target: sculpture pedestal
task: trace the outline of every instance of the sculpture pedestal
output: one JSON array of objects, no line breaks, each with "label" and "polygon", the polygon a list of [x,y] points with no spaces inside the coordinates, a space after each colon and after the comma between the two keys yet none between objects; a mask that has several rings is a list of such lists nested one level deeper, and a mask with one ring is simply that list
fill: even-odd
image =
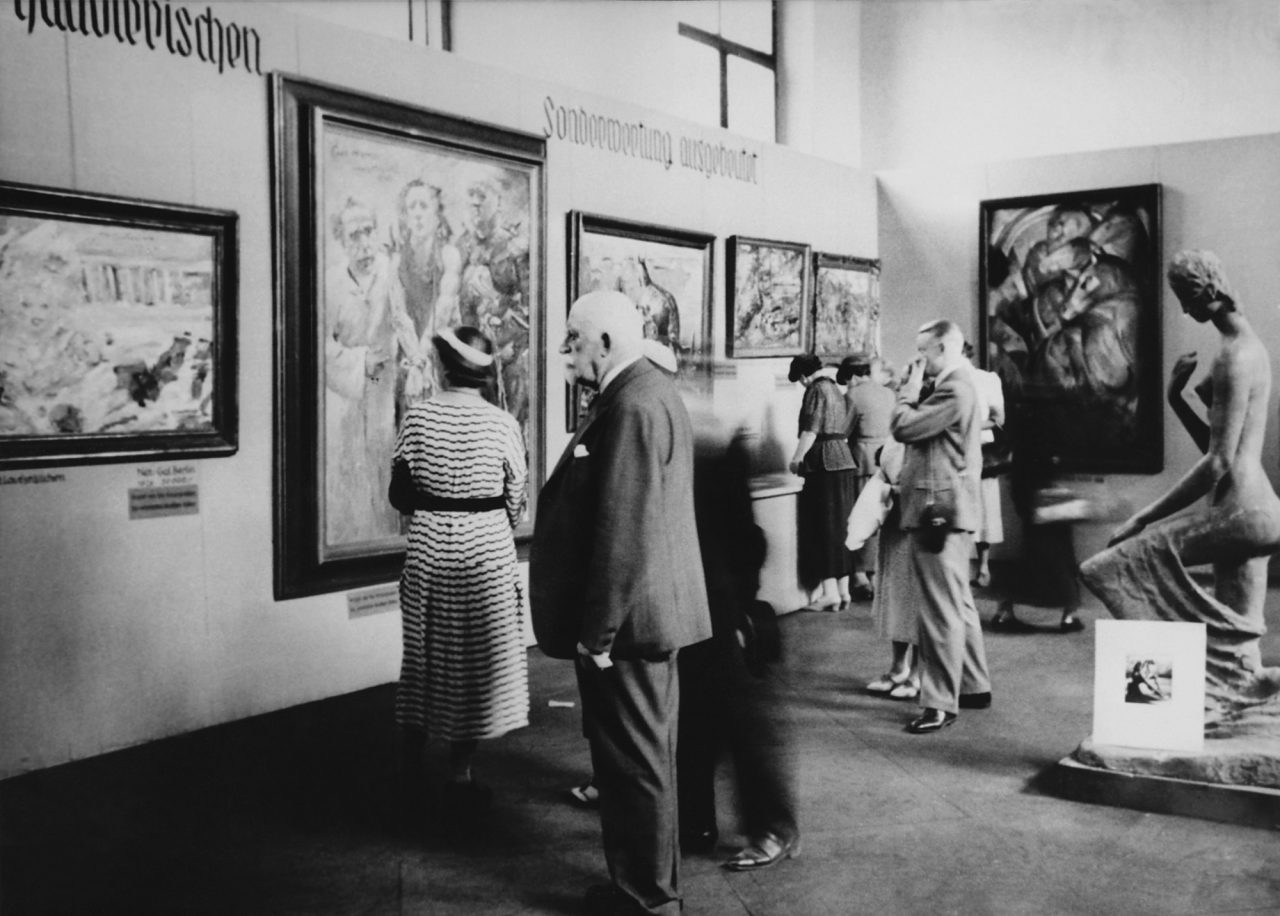
[{"label": "sculpture pedestal", "polygon": [[1095,745],[1087,738],[1071,756],[1061,759],[1049,776],[1047,790],[1073,800],[1259,827],[1280,828],[1280,737],[1245,736],[1225,739],[1207,739],[1204,752],[1167,752]]}]

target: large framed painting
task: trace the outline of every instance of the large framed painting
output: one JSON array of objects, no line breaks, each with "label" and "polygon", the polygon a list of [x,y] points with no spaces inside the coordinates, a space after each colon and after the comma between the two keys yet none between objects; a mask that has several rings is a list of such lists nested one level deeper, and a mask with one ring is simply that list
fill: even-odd
[{"label": "large framed painting", "polygon": [[232,212],[0,182],[0,469],[232,455],[237,449],[236,346],[237,280],[237,215]]},{"label": "large framed painting", "polygon": [[411,404],[434,393],[435,383],[433,338],[438,329],[458,324],[478,326],[497,346],[497,382],[488,395],[520,421],[530,458],[530,508],[516,535],[522,546],[532,533],[532,510],[542,472],[544,161],[543,139],[278,74],[273,79],[276,313],[275,593],[280,598],[343,590],[397,578],[406,546],[405,522],[386,497],[399,419]]},{"label": "large framed painting", "polygon": [[[680,372],[692,362],[704,361],[710,354],[712,331],[713,235],[651,225],[573,211],[568,214],[568,301],[570,305],[581,295],[600,289],[620,290],[631,299],[643,317],[645,336],[672,349]],[[574,430],[587,398],[581,386],[573,385],[567,394],[566,425],[570,431]]]},{"label": "large framed painting", "polygon": [[818,252],[814,256],[814,352],[825,358],[838,359],[855,354],[880,355],[880,297],[879,286],[880,264],[878,260]]},{"label": "large framed painting", "polygon": [[1036,425],[1037,443],[1050,463],[1064,470],[1091,473],[1157,473],[1163,468],[1160,289],[1161,285],[1160,185],[1133,186],[982,201],[980,208],[980,257],[981,358],[1003,381],[1006,398]]},{"label": "large framed painting", "polygon": [[729,357],[787,357],[806,352],[810,345],[810,318],[811,250],[807,244],[771,241],[732,235],[728,242],[726,254],[728,328],[726,334],[726,350]]}]

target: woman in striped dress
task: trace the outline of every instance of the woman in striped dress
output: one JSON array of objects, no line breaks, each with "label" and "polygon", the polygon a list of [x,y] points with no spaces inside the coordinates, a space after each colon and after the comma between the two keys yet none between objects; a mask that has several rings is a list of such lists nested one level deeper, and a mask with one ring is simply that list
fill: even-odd
[{"label": "woman in striped dress", "polygon": [[394,452],[392,502],[402,513],[412,512],[408,549],[400,585],[403,632],[403,659],[395,715],[405,734],[406,763],[412,773],[419,766],[427,735],[451,742],[452,781],[446,799],[487,805],[491,793],[472,778],[471,765],[479,740],[497,737],[528,723],[527,661],[513,530],[525,509],[527,473],[525,447],[517,420],[481,397],[494,378],[493,344],[475,327],[443,330],[432,339],[438,355],[439,394],[408,409]]}]

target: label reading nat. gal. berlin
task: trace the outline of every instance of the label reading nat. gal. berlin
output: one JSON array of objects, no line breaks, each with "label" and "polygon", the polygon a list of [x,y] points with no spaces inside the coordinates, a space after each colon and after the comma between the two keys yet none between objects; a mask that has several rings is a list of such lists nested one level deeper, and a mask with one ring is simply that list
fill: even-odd
[{"label": "label reading nat. gal. berlin", "polygon": [[198,468],[193,463],[136,467],[137,486],[128,489],[129,507],[129,518],[133,520],[180,515],[199,514]]}]

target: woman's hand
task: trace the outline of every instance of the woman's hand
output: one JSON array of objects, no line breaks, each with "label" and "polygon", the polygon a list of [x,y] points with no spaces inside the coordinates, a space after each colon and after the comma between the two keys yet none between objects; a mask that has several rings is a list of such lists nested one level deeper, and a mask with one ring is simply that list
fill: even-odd
[{"label": "woman's hand", "polygon": [[1145,522],[1141,521],[1137,516],[1133,516],[1122,525],[1116,529],[1108,543],[1108,547],[1113,546],[1132,537],[1140,532],[1146,527]]},{"label": "woman's hand", "polygon": [[803,461],[792,459],[789,463],[788,467],[791,473],[802,477]]}]

